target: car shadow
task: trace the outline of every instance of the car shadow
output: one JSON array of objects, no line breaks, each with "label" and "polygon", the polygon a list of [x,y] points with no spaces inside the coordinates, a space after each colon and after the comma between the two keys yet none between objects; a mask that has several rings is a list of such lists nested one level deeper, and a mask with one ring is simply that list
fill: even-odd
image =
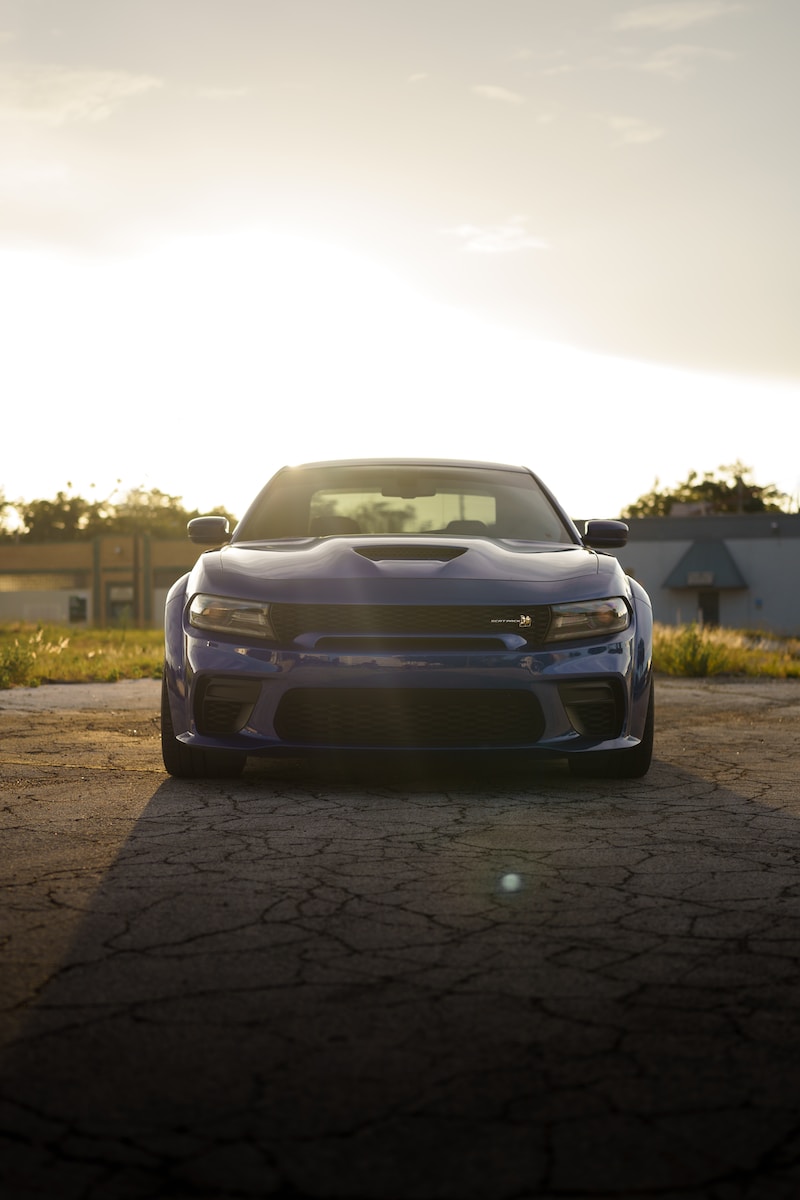
[{"label": "car shadow", "polygon": [[375,752],[326,751],[295,758],[249,758],[242,781],[246,786],[282,786],[293,784],[303,787],[316,787],[321,783],[346,787],[356,783],[381,788],[399,788],[417,791],[438,787],[467,793],[476,788],[529,789],[533,795],[540,789],[572,782],[565,759],[536,757],[523,752],[498,754],[479,751],[464,753],[411,751]]},{"label": "car shadow", "polygon": [[688,1200],[747,1195],[755,1180],[770,1180],[770,1198],[796,1194],[798,1033],[796,922],[796,821],[757,807],[746,792],[662,760],[643,781],[574,781],[562,762],[497,764],[451,757],[436,762],[339,756],[317,761],[252,762],[241,781],[164,781],[148,800],[1,1065],[8,1193],[72,1196],[236,1196],[487,1197],[675,1193]]}]

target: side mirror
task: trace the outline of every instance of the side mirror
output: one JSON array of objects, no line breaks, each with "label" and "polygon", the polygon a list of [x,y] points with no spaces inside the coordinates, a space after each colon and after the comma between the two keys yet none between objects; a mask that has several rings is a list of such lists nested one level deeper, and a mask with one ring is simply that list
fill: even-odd
[{"label": "side mirror", "polygon": [[187,529],[189,538],[194,544],[211,546],[215,545],[226,544],[231,540],[228,521],[224,516],[215,515],[195,518],[188,522]]},{"label": "side mirror", "polygon": [[611,549],[624,547],[627,543],[629,528],[624,522],[616,520],[591,520],[586,523],[586,529],[584,541],[587,546],[596,549]]}]

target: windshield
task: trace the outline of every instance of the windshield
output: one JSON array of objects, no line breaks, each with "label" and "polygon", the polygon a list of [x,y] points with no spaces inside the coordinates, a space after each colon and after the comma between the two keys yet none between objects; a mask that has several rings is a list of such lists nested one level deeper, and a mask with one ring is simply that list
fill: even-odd
[{"label": "windshield", "polygon": [[575,542],[573,535],[535,479],[528,472],[479,467],[361,464],[290,469],[280,472],[254,503],[236,530],[235,541],[347,535],[391,536],[395,535],[478,536],[530,541]]}]

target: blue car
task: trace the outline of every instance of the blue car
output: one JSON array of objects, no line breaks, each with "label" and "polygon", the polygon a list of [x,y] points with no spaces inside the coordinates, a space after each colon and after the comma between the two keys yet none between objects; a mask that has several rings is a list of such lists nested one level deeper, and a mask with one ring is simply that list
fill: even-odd
[{"label": "blue car", "polygon": [[231,534],[224,516],[199,517],[187,526],[192,542],[210,547],[172,588],[167,599],[162,710],[163,759],[167,772],[178,777],[219,777],[240,774],[248,757],[281,754],[302,756],[321,751],[516,752],[565,757],[575,775],[642,777],[650,766],[653,744],[652,612],[648,595],[607,550],[624,546],[628,530],[621,521],[589,521],[582,535],[543,483],[527,468],[478,462],[389,459],[321,462],[284,468],[262,490]]}]

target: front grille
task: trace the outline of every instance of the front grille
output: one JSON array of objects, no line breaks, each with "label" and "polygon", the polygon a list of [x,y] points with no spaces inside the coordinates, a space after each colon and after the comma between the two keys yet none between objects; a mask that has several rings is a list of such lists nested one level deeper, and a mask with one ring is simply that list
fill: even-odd
[{"label": "front grille", "polygon": [[239,732],[248,721],[259,695],[261,685],[256,681],[226,677],[210,677],[199,682],[195,706],[195,722],[199,733],[206,735],[219,735]]},{"label": "front grille", "polygon": [[527,608],[504,606],[427,605],[292,604],[275,604],[270,606],[270,616],[279,641],[287,645],[307,632],[329,637],[384,636],[497,636],[504,633],[521,634],[531,646],[543,644],[551,614],[547,605]]},{"label": "front grille", "polygon": [[621,686],[614,680],[563,683],[559,688],[560,696],[570,721],[576,731],[585,736],[607,739],[619,737],[624,715],[624,704]]},{"label": "front grille", "polygon": [[345,637],[320,637],[315,642],[315,649],[343,655],[396,654],[410,654],[452,652],[470,653],[489,652],[497,653],[507,651],[507,647],[500,637],[463,637],[442,635],[434,637],[409,637],[385,635],[379,636]]},{"label": "front grille", "polygon": [[275,719],[275,731],[281,739],[291,743],[324,747],[471,748],[525,747],[536,743],[543,733],[544,719],[538,702],[532,693],[516,690],[374,689],[300,688],[288,691],[280,700]]}]

